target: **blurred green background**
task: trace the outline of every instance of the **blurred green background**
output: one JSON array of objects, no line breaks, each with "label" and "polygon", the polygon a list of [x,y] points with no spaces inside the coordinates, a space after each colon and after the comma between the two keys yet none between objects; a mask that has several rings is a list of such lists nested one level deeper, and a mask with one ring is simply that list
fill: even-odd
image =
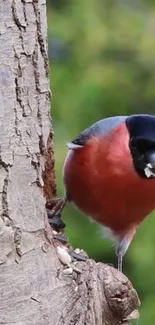
[{"label": "blurred green background", "polygon": [[[58,188],[58,194],[63,196],[62,170],[65,157],[67,151],[66,142],[72,139],[82,130],[97,120],[107,116],[145,112],[155,113],[155,1],[148,0],[144,1],[128,0],[48,0],[48,24],[49,54],[51,65],[51,86],[53,94],[52,105],[52,114],[55,133],[55,151]],[[142,304],[140,310],[140,318],[138,325],[155,324],[155,216],[151,215],[140,227],[124,259],[124,272],[132,282],[140,297]],[[73,246],[85,249],[91,258],[100,261],[116,264],[116,259],[111,241],[102,239],[102,232],[96,224],[91,222],[77,210],[73,205],[65,209],[64,218],[67,225],[66,232]]]}]

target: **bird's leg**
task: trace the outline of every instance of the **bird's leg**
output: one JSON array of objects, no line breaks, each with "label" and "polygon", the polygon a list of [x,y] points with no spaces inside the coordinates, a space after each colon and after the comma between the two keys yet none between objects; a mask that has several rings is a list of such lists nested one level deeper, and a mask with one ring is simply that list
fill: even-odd
[{"label": "bird's leg", "polygon": [[118,269],[121,273],[122,272],[123,258],[124,255],[126,251],[126,247],[124,245],[124,239],[120,240],[122,239],[120,239],[116,248],[116,253],[118,261]]},{"label": "bird's leg", "polygon": [[121,253],[120,252],[117,256],[118,260],[118,269],[121,273],[122,271],[123,257]]},{"label": "bird's leg", "polygon": [[128,249],[129,246],[136,231],[137,227],[138,226],[134,226],[134,227],[118,236],[118,243],[116,247],[116,254],[118,258],[118,270],[122,272],[123,257]]}]

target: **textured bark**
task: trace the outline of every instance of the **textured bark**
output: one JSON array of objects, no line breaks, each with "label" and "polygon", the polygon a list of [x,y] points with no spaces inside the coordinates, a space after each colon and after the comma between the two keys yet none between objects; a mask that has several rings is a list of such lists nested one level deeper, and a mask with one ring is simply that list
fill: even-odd
[{"label": "textured bark", "polygon": [[48,224],[45,209],[45,197],[49,199],[55,198],[56,194],[53,147],[53,132],[51,128],[50,111],[50,95],[48,74],[49,70],[46,43],[46,5],[45,0],[0,0],[0,7],[0,140],[0,294],[0,324],[7,325],[13,324],[18,325],[59,325],[66,324],[91,325],[114,324],[128,316],[139,304],[136,293],[127,279],[115,269],[93,261],[79,262],[77,266],[83,272],[78,274],[74,272],[70,275],[63,273],[64,267],[58,259],[57,251],[52,238],[52,232]]}]

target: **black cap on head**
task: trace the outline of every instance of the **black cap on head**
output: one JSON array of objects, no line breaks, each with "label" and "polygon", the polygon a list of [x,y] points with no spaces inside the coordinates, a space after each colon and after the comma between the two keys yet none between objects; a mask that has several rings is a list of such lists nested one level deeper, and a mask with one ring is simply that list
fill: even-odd
[{"label": "black cap on head", "polygon": [[127,117],[126,122],[127,127],[130,135],[130,143],[129,145],[131,152],[135,169],[140,176],[147,178],[154,178],[155,176],[155,116],[153,115],[148,115],[142,114],[140,115],[134,115]]}]

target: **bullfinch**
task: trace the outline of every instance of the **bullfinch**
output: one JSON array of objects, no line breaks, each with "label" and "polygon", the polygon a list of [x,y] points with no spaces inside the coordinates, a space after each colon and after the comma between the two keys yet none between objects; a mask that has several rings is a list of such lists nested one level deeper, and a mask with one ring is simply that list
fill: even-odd
[{"label": "bullfinch", "polygon": [[155,209],[155,115],[139,114],[128,116],[118,116],[102,119],[83,131],[72,141],[68,143],[69,150],[64,165],[64,181],[66,197],[66,201],[73,201],[78,208],[85,214],[91,217],[100,224],[104,226],[105,234],[116,241],[116,253],[118,257],[118,269],[122,272],[122,260],[140,224],[145,218],[149,214]]}]

